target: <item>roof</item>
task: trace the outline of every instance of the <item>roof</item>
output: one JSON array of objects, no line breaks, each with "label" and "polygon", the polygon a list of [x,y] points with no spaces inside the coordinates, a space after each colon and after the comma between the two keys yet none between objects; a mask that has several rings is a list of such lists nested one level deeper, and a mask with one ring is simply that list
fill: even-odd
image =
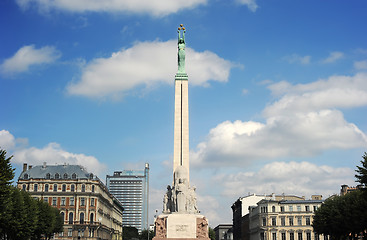
[{"label": "roof", "polygon": [[280,204],[298,204],[311,203],[309,204],[316,203],[322,203],[325,201],[323,200],[285,200],[283,201],[279,201]]},{"label": "roof", "polygon": [[[82,166],[78,165],[71,165],[65,164],[63,165],[49,165],[35,166],[30,169],[27,170],[22,172],[19,177],[19,180],[33,179],[93,179],[93,178],[97,179],[92,173],[88,173]],[[59,177],[60,178],[57,178],[57,173]]]}]

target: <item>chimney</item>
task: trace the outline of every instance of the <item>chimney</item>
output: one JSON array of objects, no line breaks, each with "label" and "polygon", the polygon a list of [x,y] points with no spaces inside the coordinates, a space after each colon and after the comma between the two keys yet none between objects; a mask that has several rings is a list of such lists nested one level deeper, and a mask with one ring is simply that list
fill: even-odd
[{"label": "chimney", "polygon": [[29,165],[28,170],[32,169],[32,165]]},{"label": "chimney", "polygon": [[43,168],[46,168],[46,162],[43,162]]},{"label": "chimney", "polygon": [[23,163],[23,172],[27,171],[27,163]]}]

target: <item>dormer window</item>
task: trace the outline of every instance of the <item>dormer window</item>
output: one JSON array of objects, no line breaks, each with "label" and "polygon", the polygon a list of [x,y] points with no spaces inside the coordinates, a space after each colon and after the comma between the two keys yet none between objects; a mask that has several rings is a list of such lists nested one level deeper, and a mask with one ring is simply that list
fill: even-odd
[{"label": "dormer window", "polygon": [[55,174],[55,179],[59,179],[60,178],[60,174],[58,173]]},{"label": "dormer window", "polygon": [[85,185],[83,183],[82,188],[82,190],[80,191],[85,192]]},{"label": "dormer window", "polygon": [[89,178],[92,179],[93,179],[93,175],[94,174],[90,173]]},{"label": "dormer window", "polygon": [[24,177],[22,177],[26,180],[27,180],[29,176],[27,175],[29,174],[24,174]]},{"label": "dormer window", "polygon": [[64,179],[67,179],[68,178],[68,174],[66,172],[63,176]]},{"label": "dormer window", "polygon": [[76,179],[77,177],[77,176],[74,172],[72,175],[72,179]]},{"label": "dormer window", "polygon": [[50,173],[47,173],[46,175],[46,179],[50,179],[51,175],[50,177]]}]

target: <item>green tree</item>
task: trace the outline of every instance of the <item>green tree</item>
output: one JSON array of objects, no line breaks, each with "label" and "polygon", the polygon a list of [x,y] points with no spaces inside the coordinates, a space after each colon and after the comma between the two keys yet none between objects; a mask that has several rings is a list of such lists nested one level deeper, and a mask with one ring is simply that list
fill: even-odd
[{"label": "green tree", "polygon": [[362,166],[357,166],[357,168],[356,172],[360,174],[356,174],[355,176],[358,182],[364,186],[366,189],[367,185],[367,154],[366,151],[362,157],[364,159],[362,160],[361,161]]},{"label": "green tree", "polygon": [[212,240],[216,240],[215,233],[215,232],[210,226],[209,229],[209,238]]},{"label": "green tree", "polygon": [[123,238],[124,240],[139,239],[139,236],[138,229],[134,227],[126,226],[124,227],[123,228]]},{"label": "green tree", "polygon": [[144,229],[139,235],[139,239],[142,240],[148,240],[148,232],[149,234],[149,240],[153,240],[152,239],[154,236],[154,231],[150,230],[149,229],[149,233],[148,230]]}]

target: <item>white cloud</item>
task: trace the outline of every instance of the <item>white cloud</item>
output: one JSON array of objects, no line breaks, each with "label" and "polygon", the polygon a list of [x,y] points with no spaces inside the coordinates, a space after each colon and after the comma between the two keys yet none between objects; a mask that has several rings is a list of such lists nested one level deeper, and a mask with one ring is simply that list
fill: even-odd
[{"label": "white cloud", "polygon": [[[62,149],[60,145],[56,143],[50,143],[43,148],[16,146],[17,140],[11,133],[5,130],[0,130],[0,144],[4,144],[5,147],[2,145],[0,145],[2,148],[9,147],[9,149],[15,149],[11,152],[14,157],[12,159],[12,163],[19,164],[27,163],[30,165],[41,165],[45,162],[50,165],[57,164],[65,164],[63,163],[80,165],[84,167],[89,171],[94,173],[98,175],[106,170],[106,166],[98,161],[95,157],[82,154],[77,154],[68,152]],[[20,142],[24,141],[22,138]],[[104,178],[100,175],[101,179]]]},{"label": "white cloud", "polygon": [[354,62],[354,68],[358,70],[363,70],[367,69],[367,60],[362,60],[364,61],[358,61]]},{"label": "white cloud", "polygon": [[284,60],[292,64],[294,63],[303,64],[301,65],[306,65],[310,63],[311,58],[312,57],[308,55],[304,56],[300,56],[296,54],[294,54],[287,56],[283,57],[283,61]]},{"label": "white cloud", "polygon": [[326,80],[321,80],[307,84],[292,85],[286,82],[277,83],[269,86],[271,90],[280,95],[280,99],[271,104],[264,109],[263,115],[266,119],[265,123],[255,122],[244,122],[239,120],[232,122],[228,121],[218,124],[215,128],[211,129],[205,141],[201,142],[191,154],[191,164],[199,166],[244,166],[257,159],[273,159],[281,157],[296,157],[313,156],[330,149],[349,149],[367,146],[367,135],[355,125],[346,121],[341,111],[335,108],[347,108],[363,106],[367,106],[367,74],[360,73],[353,76],[333,76]]},{"label": "white cloud", "polygon": [[256,2],[256,0],[235,0],[236,2],[240,4],[245,5],[253,12],[255,12],[257,10],[258,6]]},{"label": "white cloud", "polygon": [[26,9],[37,6],[39,10],[43,12],[48,12],[51,10],[58,10],[70,12],[102,12],[123,13],[146,14],[152,15],[156,17],[164,16],[169,14],[178,12],[179,10],[190,9],[194,8],[200,5],[206,4],[208,0],[177,0],[173,1],[169,0],[138,0],[140,1],[132,0],[103,0],[105,1],[97,0],[16,0],[17,4],[23,9]]},{"label": "white cloud", "polygon": [[274,193],[278,195],[282,193],[308,197],[309,199],[311,195],[320,194],[325,198],[333,194],[338,193],[340,185],[345,184],[354,184],[354,170],[347,168],[339,168],[323,165],[319,166],[308,162],[295,162],[273,162],[265,165],[258,172],[243,172],[232,174],[222,174],[213,178],[213,183],[217,186],[216,188],[221,189],[224,196],[233,198],[240,197],[239,194],[249,193],[264,194],[269,194]]},{"label": "white cloud", "polygon": [[330,54],[326,59],[322,60],[322,63],[332,63],[344,57],[344,53],[343,52],[333,51],[335,52],[331,52]]},{"label": "white cloud", "polygon": [[51,46],[47,46],[37,49],[36,49],[34,45],[27,45],[29,46],[24,46],[17,51],[12,57],[5,60],[0,66],[0,72],[6,75],[10,75],[18,73],[26,72],[32,66],[51,63],[58,59],[62,55],[55,48]]},{"label": "white cloud", "polygon": [[[138,42],[133,47],[113,53],[110,58],[102,58],[94,59],[83,68],[80,81],[76,82],[70,83],[67,88],[68,93],[74,95],[81,95],[89,97],[118,97],[135,88],[140,87],[144,87],[149,88],[159,83],[173,83],[174,75],[177,70],[177,41],[173,40],[164,42],[157,41],[151,42]],[[234,64],[221,58],[215,54],[209,51],[197,52],[190,48],[186,48],[186,56],[187,60],[186,69],[189,76],[189,83],[195,85],[207,85],[209,80],[224,82],[228,81],[230,71]]]}]

